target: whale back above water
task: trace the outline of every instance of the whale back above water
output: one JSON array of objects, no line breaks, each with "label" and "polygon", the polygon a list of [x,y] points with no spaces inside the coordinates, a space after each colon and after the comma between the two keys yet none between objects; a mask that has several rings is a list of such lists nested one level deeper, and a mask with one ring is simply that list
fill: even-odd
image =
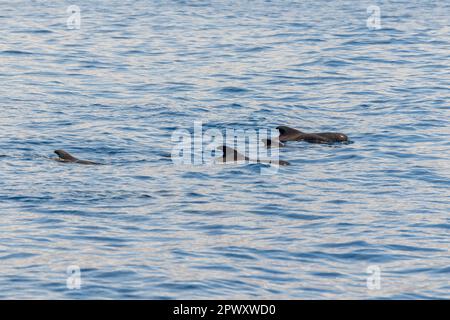
[{"label": "whale back above water", "polygon": [[91,161],[81,160],[73,156],[67,152],[63,150],[56,150],[53,152],[57,154],[59,158],[54,160],[56,160],[61,162],[72,163],[82,164],[89,165],[97,165],[100,163],[93,162]]},{"label": "whale back above water", "polygon": [[290,165],[290,163],[286,161],[280,160],[276,160],[252,159],[243,155],[236,150],[227,146],[224,145],[217,148],[217,149],[223,152],[223,156],[218,159],[224,163],[228,162],[232,162],[245,161],[256,163],[262,163],[267,164],[280,165],[284,166],[286,165]]},{"label": "whale back above water", "polygon": [[236,150],[227,146],[224,145],[217,148],[217,149],[223,152],[222,158],[223,162],[232,162],[249,160],[248,157],[247,157],[240,153]]},{"label": "whale back above water", "polygon": [[299,130],[285,126],[278,126],[277,128],[280,134],[279,139],[281,142],[292,141],[305,141],[311,143],[331,143],[348,141],[348,137],[345,134],[336,132],[307,133],[305,133]]},{"label": "whale back above water", "polygon": [[332,132],[324,132],[322,133],[317,133],[318,136],[325,138],[333,142],[341,142],[348,141],[348,136],[342,133]]},{"label": "whale back above water", "polygon": [[281,147],[285,146],[284,143],[283,143],[277,139],[262,139],[261,141],[263,142],[266,148]]}]

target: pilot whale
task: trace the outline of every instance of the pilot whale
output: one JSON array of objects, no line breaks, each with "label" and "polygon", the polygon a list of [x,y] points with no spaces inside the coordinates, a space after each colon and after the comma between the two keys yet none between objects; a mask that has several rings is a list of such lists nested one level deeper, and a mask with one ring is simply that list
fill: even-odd
[{"label": "pilot whale", "polygon": [[277,139],[262,139],[261,141],[263,142],[266,148],[280,147],[284,147],[286,145]]},{"label": "pilot whale", "polygon": [[305,133],[296,129],[285,126],[279,126],[275,129],[278,129],[280,134],[278,139],[282,142],[291,141],[305,141],[309,143],[324,143],[324,144],[328,143],[343,142],[348,141],[348,138],[346,134],[335,132],[308,133]]},{"label": "pilot whale", "polygon": [[238,162],[247,161],[253,163],[258,163],[271,164],[283,166],[290,165],[290,163],[286,161],[280,160],[269,160],[259,159],[255,160],[248,157],[240,153],[236,150],[225,145],[219,147],[216,149],[223,152],[223,153],[222,157],[217,158],[217,161],[225,163],[228,162]]},{"label": "pilot whale", "polygon": [[73,156],[67,152],[63,150],[56,150],[53,152],[57,154],[59,158],[53,159],[60,162],[69,163],[74,163],[86,165],[99,165],[100,163],[95,162],[91,161],[81,160]]}]

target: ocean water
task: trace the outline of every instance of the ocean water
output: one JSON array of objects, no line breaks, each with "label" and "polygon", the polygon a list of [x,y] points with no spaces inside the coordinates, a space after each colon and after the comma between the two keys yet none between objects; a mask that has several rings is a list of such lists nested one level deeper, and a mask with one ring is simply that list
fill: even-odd
[{"label": "ocean water", "polygon": [[[42,1],[0,1],[0,299],[229,299],[271,298],[276,299],[421,299],[450,298],[450,3],[446,1],[213,1]],[[280,157],[292,164],[271,175],[262,175],[260,164],[204,165],[180,166],[171,162],[172,136],[177,129],[193,130],[195,120],[208,129],[263,129],[286,125],[307,131],[340,131],[349,135],[353,144],[331,146],[294,143],[280,150]],[[101,166],[67,165],[50,160],[55,149],[64,149],[81,158],[105,163]],[[368,21],[373,5],[379,6],[380,22],[375,28]],[[73,5],[80,9],[80,19],[68,10]]]}]

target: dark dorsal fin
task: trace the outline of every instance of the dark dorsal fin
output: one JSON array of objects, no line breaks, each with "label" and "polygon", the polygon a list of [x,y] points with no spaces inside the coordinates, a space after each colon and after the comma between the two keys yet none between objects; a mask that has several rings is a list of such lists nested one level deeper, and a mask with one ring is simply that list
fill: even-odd
[{"label": "dark dorsal fin", "polygon": [[283,147],[284,145],[281,141],[277,140],[269,139],[262,139],[261,141],[263,142],[266,147],[266,148],[279,147]]},{"label": "dark dorsal fin", "polygon": [[88,165],[99,165],[100,163],[90,161],[82,160],[79,159],[71,155],[67,152],[63,150],[57,150],[53,151],[59,156],[59,159],[57,159],[58,161],[65,162],[81,164]]},{"label": "dark dorsal fin", "polygon": [[279,165],[286,166],[284,165],[289,165],[289,162],[281,160],[252,160],[238,152],[234,149],[224,145],[217,148],[217,149],[222,151],[223,153],[223,162],[233,162],[246,160],[244,161],[250,161],[258,163],[262,163]]},{"label": "dark dorsal fin", "polygon": [[302,132],[296,129],[285,126],[279,126],[275,129],[278,129],[280,133],[279,140],[283,142],[284,141],[296,140],[298,136],[299,136],[303,133]]},{"label": "dark dorsal fin", "polygon": [[78,159],[74,157],[67,152],[63,150],[55,150],[54,152],[58,155],[61,160],[68,161],[74,161],[72,162],[78,161]]},{"label": "dark dorsal fin", "polygon": [[224,145],[223,145],[220,147],[217,148],[223,152],[223,156],[222,157],[224,161],[236,161],[247,160],[247,157],[246,157],[234,149],[226,146]]}]

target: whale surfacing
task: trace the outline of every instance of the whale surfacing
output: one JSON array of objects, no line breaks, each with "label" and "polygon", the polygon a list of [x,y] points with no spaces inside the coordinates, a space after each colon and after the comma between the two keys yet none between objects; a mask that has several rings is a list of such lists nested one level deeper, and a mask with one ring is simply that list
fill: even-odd
[{"label": "whale surfacing", "polygon": [[223,146],[216,148],[219,150],[223,152],[222,159],[223,162],[233,162],[243,161],[247,161],[251,160],[247,157],[243,155],[236,150],[227,146],[223,145]]},{"label": "whale surfacing", "polygon": [[227,146],[224,145],[219,147],[216,149],[223,152],[223,153],[222,157],[218,158],[219,161],[224,163],[231,162],[241,162],[245,161],[254,163],[258,163],[269,164],[285,166],[290,164],[289,162],[281,160],[270,160],[256,159],[258,160],[251,159],[240,153],[236,150]]},{"label": "whale surfacing", "polygon": [[277,139],[262,139],[261,141],[263,142],[266,148],[283,147],[286,145],[279,140]]},{"label": "whale surfacing", "polygon": [[81,160],[73,156],[67,152],[63,150],[56,150],[53,152],[57,154],[59,158],[53,160],[55,160],[60,162],[69,163],[74,163],[86,165],[99,165],[100,163],[93,162],[91,161]]},{"label": "whale surfacing", "polygon": [[278,129],[280,133],[279,138],[280,142],[293,141],[305,141],[309,143],[330,143],[343,142],[348,141],[348,136],[342,133],[332,132],[310,133],[305,133],[296,129],[285,126],[279,126],[275,129]]}]

